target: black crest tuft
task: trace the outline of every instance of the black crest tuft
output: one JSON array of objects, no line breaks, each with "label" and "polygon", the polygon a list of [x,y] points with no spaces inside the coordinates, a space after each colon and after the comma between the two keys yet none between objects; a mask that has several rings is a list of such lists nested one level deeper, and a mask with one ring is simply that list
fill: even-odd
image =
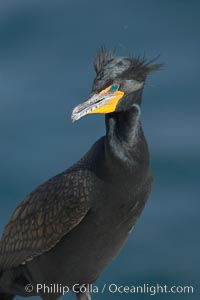
[{"label": "black crest tuft", "polygon": [[159,71],[163,66],[163,64],[157,64],[153,63],[160,57],[158,56],[150,60],[148,60],[143,56],[144,57],[137,56],[139,57],[130,57],[131,63],[131,67],[130,65],[129,71],[130,73],[130,70],[137,74],[138,75],[145,76],[154,71]]},{"label": "black crest tuft", "polygon": [[114,56],[112,52],[108,51],[105,47],[102,47],[98,49],[96,55],[94,63],[94,66],[96,73],[99,73],[102,69],[108,62],[114,58]]}]

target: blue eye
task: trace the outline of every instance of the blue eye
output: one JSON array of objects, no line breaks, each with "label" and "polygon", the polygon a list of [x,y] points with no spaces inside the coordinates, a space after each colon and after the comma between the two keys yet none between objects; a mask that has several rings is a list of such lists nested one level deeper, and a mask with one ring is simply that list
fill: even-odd
[{"label": "blue eye", "polygon": [[111,92],[114,92],[118,90],[119,86],[120,85],[114,84],[113,84],[110,89]]}]

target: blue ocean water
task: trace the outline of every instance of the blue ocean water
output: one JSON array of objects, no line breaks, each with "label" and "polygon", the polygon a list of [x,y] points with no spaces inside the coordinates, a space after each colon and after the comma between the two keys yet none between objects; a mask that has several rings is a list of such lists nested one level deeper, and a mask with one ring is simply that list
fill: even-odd
[{"label": "blue ocean water", "polygon": [[[200,126],[199,75],[200,66],[199,62],[200,44],[199,34],[200,22],[199,14],[200,6],[199,1],[123,0],[125,1],[59,0],[11,1],[1,0],[0,5],[0,192],[0,231],[1,233],[13,210],[26,194],[42,182],[66,168],[82,156],[97,138],[104,134],[104,117],[97,115],[88,116],[73,125],[70,120],[70,114],[73,107],[86,99],[89,94],[94,76],[93,59],[97,48],[102,45],[115,49],[118,55],[139,54],[152,58],[160,54],[159,61],[164,63],[163,70],[154,74],[148,79],[143,97],[142,120],[151,153],[152,170],[154,177],[154,185],[150,199],[128,242],[120,254],[102,274],[96,284],[100,287],[105,283],[115,283],[119,285],[167,284],[172,285],[194,285],[193,295],[172,294],[156,296],[168,299],[200,299],[200,267],[199,212],[200,208],[199,193],[200,146],[199,131]],[[104,294],[93,294],[94,299],[148,299],[154,297],[148,294],[133,294],[108,293]],[[74,299],[70,294],[66,299]]]}]

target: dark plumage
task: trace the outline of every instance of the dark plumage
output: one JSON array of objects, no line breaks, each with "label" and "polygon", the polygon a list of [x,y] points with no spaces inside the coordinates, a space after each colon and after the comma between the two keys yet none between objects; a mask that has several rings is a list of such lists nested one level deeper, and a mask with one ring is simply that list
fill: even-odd
[{"label": "dark plumage", "polygon": [[[89,113],[106,113],[106,135],[98,140],[83,158],[69,169],[49,180],[30,193],[16,209],[4,231],[0,246],[0,300],[11,299],[16,295],[36,295],[36,287],[37,283],[49,285],[55,283],[66,285],[71,289],[74,284],[86,285],[95,281],[101,272],[117,254],[125,242],[143,209],[150,192],[152,178],[150,174],[148,146],[145,139],[140,121],[140,107],[143,87],[146,77],[151,71],[159,69],[159,65],[154,65],[138,58],[124,58],[116,57],[103,49],[98,52],[95,63],[96,77],[93,85],[91,97],[84,103],[79,105],[73,110],[72,119],[74,121]],[[40,295],[43,299],[57,299],[58,294],[44,294],[41,290]],[[32,284],[35,290],[31,293],[25,291],[25,284]],[[89,299],[89,294],[77,294],[78,299]]]}]

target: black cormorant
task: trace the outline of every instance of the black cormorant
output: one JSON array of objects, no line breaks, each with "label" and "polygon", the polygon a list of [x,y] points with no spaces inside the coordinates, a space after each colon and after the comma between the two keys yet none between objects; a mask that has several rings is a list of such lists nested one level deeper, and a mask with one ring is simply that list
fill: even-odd
[{"label": "black cormorant", "polygon": [[142,128],[140,120],[142,93],[147,75],[152,71],[159,69],[159,65],[148,62],[144,59],[129,57],[117,57],[104,49],[97,52],[95,63],[96,76],[89,99],[75,108],[72,113],[72,121],[76,121],[87,114],[98,113],[105,113],[106,123],[106,135],[100,138],[82,158],[70,168],[41,185],[28,195],[16,209],[5,229],[0,244],[0,300],[12,299],[17,295],[27,296],[40,295],[42,299],[56,300],[59,296],[59,290],[57,289],[48,293],[38,288],[38,284],[43,284],[50,287],[54,284],[66,286],[72,289],[76,283],[77,299],[90,299],[89,292],[80,292],[80,286],[87,285],[94,282],[102,271],[118,253],[126,241],[144,207],[150,192],[152,179],[150,171],[148,146]]}]

